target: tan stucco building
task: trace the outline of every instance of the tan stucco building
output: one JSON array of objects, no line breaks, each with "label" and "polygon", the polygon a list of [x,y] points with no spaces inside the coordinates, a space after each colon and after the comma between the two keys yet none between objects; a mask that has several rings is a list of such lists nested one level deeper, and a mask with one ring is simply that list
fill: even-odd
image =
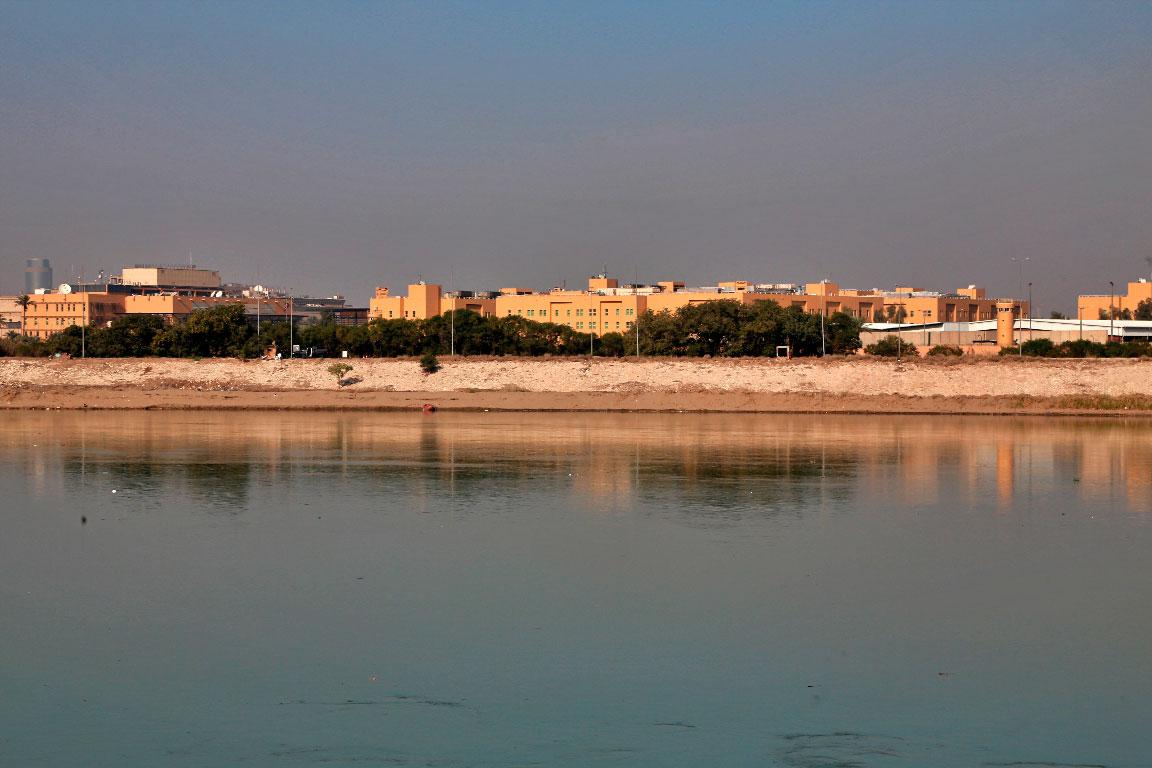
[{"label": "tan stucco building", "polygon": [[1152,283],[1146,278],[1142,278],[1134,282],[1129,282],[1125,293],[1106,294],[1100,295],[1079,295],[1077,305],[1077,317],[1087,320],[1108,318],[1111,310],[1111,315],[1117,318],[1121,317],[1126,310],[1130,313],[1134,313],[1142,301],[1152,300]]},{"label": "tan stucco building", "polygon": [[29,295],[27,310],[24,314],[24,335],[32,338],[45,339],[74,325],[80,326],[104,325],[123,314],[126,295],[111,293],[64,293],[54,292]]},{"label": "tan stucco building", "polygon": [[391,294],[387,287],[377,287],[369,305],[368,319],[399,319],[424,320],[454,310],[469,310],[485,316],[492,316],[496,310],[495,299],[490,297],[455,294],[444,294],[441,285],[421,282],[408,285],[407,297]]},{"label": "tan stucco building", "polygon": [[[971,322],[996,319],[997,299],[986,297],[984,289],[969,285],[950,294],[901,285],[892,291],[844,289],[829,280],[798,286],[787,284],[759,284],[744,280],[725,281],[710,287],[686,289],[683,282],[666,281],[648,285],[620,285],[618,280],[601,275],[591,277],[585,290],[554,289],[545,293],[519,287],[506,287],[494,296],[479,294],[465,298],[457,294],[444,294],[439,284],[423,283],[408,285],[408,296],[391,295],[388,288],[379,287],[370,303],[369,319],[426,319],[454,309],[469,309],[483,315],[518,316],[541,322],[560,323],[586,333],[628,332],[637,317],[647,312],[673,312],[685,306],[721,300],[735,301],[744,305],[770,300],[785,308],[797,308],[806,312],[829,315],[842,312],[865,321],[896,319],[906,323]],[[1013,301],[1020,315],[1028,314],[1026,302]]]}]

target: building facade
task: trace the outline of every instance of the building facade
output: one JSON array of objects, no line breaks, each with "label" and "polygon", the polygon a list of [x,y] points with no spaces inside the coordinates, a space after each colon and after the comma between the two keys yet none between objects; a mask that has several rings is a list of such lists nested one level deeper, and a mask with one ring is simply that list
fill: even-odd
[{"label": "building facade", "polygon": [[367,316],[368,320],[391,319],[425,320],[455,310],[468,310],[484,316],[496,315],[495,293],[461,291],[445,294],[441,285],[421,282],[408,285],[408,296],[392,295],[387,287],[377,287],[369,305]]},{"label": "building facade", "polygon": [[79,326],[105,325],[125,313],[125,295],[104,292],[66,293],[55,292],[28,295],[28,303],[23,316],[24,322],[23,335],[38,339],[45,339],[74,325]]},{"label": "building facade", "polygon": [[1152,300],[1152,283],[1144,277],[1136,281],[1128,283],[1126,292],[1122,294],[1118,293],[1098,295],[1079,295],[1077,303],[1077,317],[1087,320],[1091,320],[1112,317],[1118,320],[1126,315],[1134,315],[1141,302]]}]

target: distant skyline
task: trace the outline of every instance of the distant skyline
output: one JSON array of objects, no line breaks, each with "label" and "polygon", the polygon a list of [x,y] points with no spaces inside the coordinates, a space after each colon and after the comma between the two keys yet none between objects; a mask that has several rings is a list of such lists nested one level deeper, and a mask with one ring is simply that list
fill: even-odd
[{"label": "distant skyline", "polygon": [[899,281],[943,290],[978,282],[994,294],[1017,294],[1023,257],[1039,310],[1072,308],[1075,296],[1149,275],[1152,237],[1152,4],[1143,2],[657,3],[64,2],[0,0],[0,293],[19,292],[26,258],[50,258],[59,283],[79,266],[89,275],[137,262],[197,262],[232,280],[255,280],[317,294],[342,293],[362,305],[377,283],[399,288],[421,276],[451,288],[575,285],[604,268],[624,281],[833,280],[845,286],[890,288]]}]

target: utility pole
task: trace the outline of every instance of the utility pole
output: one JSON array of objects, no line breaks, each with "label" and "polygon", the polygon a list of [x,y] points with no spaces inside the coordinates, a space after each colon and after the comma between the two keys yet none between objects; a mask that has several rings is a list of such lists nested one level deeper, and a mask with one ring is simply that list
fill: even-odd
[{"label": "utility pole", "polygon": [[637,312],[635,316],[634,323],[635,334],[636,356],[640,357],[640,347],[639,324],[639,318],[638,301],[637,304]]},{"label": "utility pole", "polygon": [[1032,318],[1032,284],[1031,280],[1028,284],[1028,319],[1029,341],[1033,340],[1033,328],[1031,320]]},{"label": "utility pole", "polygon": [[82,335],[82,359],[86,357],[86,335],[87,313],[87,300],[81,304],[82,310],[82,321],[81,325]]},{"label": "utility pole", "polygon": [[450,326],[451,330],[450,335],[450,355],[454,357],[455,355],[455,329],[454,325],[455,317],[455,308],[450,310]]},{"label": "utility pole", "polygon": [[826,345],[825,324],[825,320],[823,310],[820,315],[821,333],[822,357],[826,355]]},{"label": "utility pole", "polygon": [[[1017,303],[1021,300],[1023,293],[1023,267],[1025,262],[1030,261],[1030,257],[1010,257],[1011,261],[1017,263],[1019,268],[1018,277],[1018,284]],[[1017,341],[1019,349],[1019,356],[1022,356],[1022,333],[1020,337]],[[1014,319],[1013,330],[1015,334],[1015,321]],[[1030,307],[1029,309],[1029,318],[1030,316]]]},{"label": "utility pole", "polygon": [[1110,323],[1109,328],[1109,337],[1108,341],[1111,341],[1114,330],[1114,318],[1115,316],[1114,301],[1115,288],[1114,281],[1109,281],[1110,289],[1109,319]]}]

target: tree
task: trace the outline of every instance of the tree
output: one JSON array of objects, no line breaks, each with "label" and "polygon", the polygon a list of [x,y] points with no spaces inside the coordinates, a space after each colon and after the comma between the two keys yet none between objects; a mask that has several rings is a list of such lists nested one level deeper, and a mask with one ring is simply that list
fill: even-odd
[{"label": "tree", "polygon": [[153,349],[156,354],[178,357],[220,357],[243,356],[252,331],[247,322],[245,307],[238,303],[229,303],[206,309],[195,310],[182,322],[168,327],[153,339]]},{"label": "tree", "polygon": [[27,324],[26,320],[27,314],[27,307],[32,302],[28,294],[22,294],[17,299],[17,303],[21,308],[22,312],[21,325],[21,333],[26,336],[27,334]]},{"label": "tree", "polygon": [[1062,312],[1054,310],[1050,314],[1050,319],[1068,319],[1068,316]]},{"label": "tree", "polygon": [[1152,321],[1152,298],[1139,302],[1135,311],[1132,319],[1137,320]]},{"label": "tree", "polygon": [[827,351],[832,354],[852,354],[861,347],[860,332],[862,325],[861,321],[843,312],[835,312],[825,322],[825,331]]},{"label": "tree", "polygon": [[329,373],[335,376],[336,380],[337,386],[344,386],[344,376],[352,370],[353,370],[353,366],[342,362],[331,364],[327,369]]},{"label": "tree", "polygon": [[139,357],[151,355],[155,337],[164,331],[164,324],[162,319],[156,315],[132,314],[115,318],[107,328],[91,328],[88,332],[87,355],[97,357]]},{"label": "tree", "polygon": [[602,356],[615,357],[622,357],[626,352],[626,348],[624,338],[619,332],[608,332],[599,337],[599,344],[596,353]]},{"label": "tree", "polygon": [[419,362],[422,371],[426,374],[433,374],[440,370],[440,365],[436,356],[432,350],[429,350],[422,355]]}]

